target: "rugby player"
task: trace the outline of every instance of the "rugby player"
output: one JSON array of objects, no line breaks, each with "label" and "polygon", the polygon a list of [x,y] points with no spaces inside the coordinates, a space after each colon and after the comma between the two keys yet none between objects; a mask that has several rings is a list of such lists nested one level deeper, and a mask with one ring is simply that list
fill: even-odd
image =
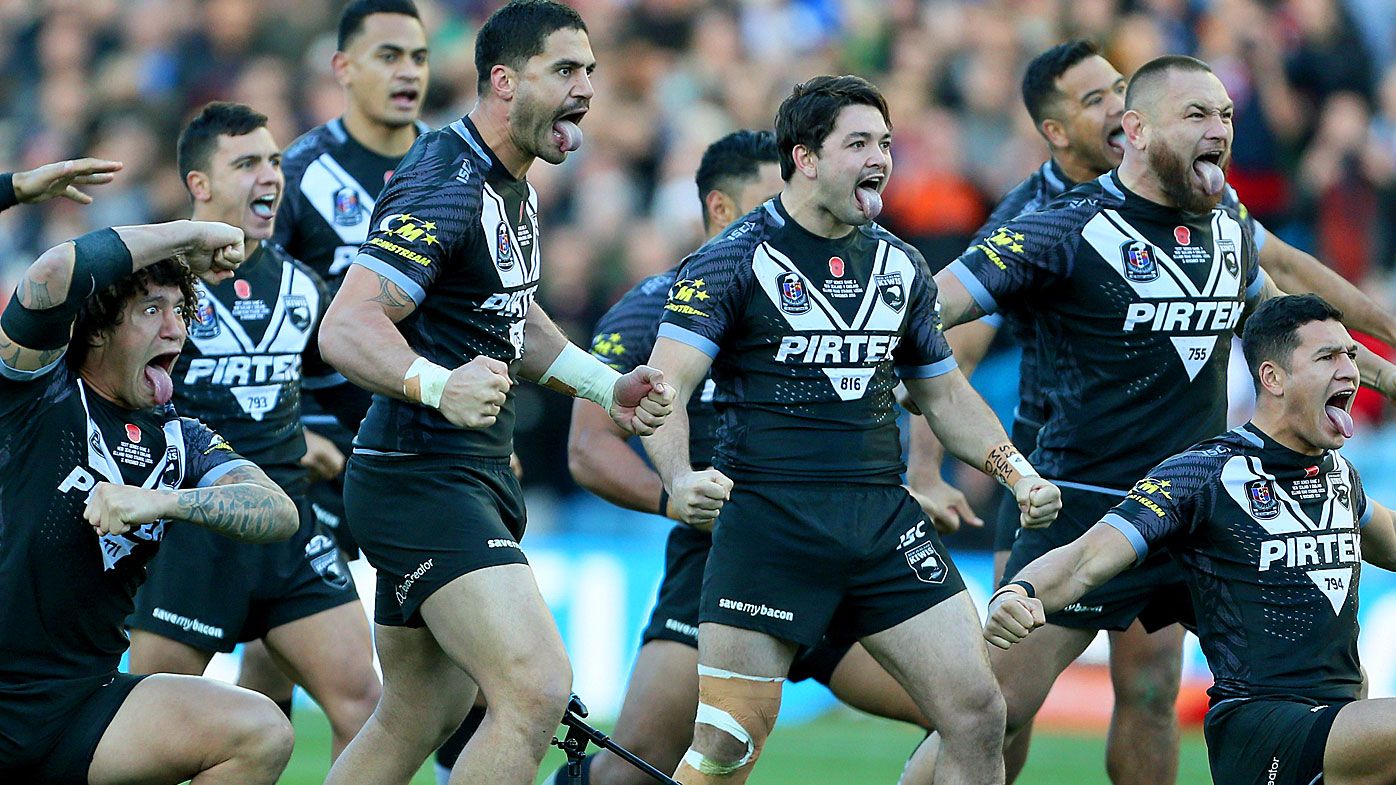
[{"label": "rugby player", "polygon": [[267,126],[267,117],[244,105],[218,102],[205,106],[183,129],[178,142],[178,163],[193,204],[193,219],[223,221],[244,231],[246,260],[230,278],[206,272],[196,286],[189,345],[174,367],[176,407],[210,424],[236,443],[295,501],[302,517],[297,535],[275,546],[236,543],[190,527],[170,531],[163,544],[169,557],[153,565],[132,618],[132,672],[202,674],[215,652],[230,652],[242,641],[261,640],[325,711],[333,733],[331,755],[337,755],[370,716],[380,692],[366,617],[343,557],[315,520],[306,497],[309,473],[302,463],[306,449],[300,421],[301,357],[329,300],[321,280],[270,240],[283,185],[280,149]]},{"label": "rugby player", "polygon": [[[346,107],[344,115],[306,133],[287,148],[283,162],[287,188],[278,212],[273,239],[292,256],[307,263],[334,291],[369,230],[369,220],[381,190],[418,135],[429,129],[419,119],[429,75],[427,38],[415,4],[410,0],[352,0],[340,15],[337,47],[331,65],[344,90]],[[324,454],[325,468],[341,467],[354,433],[339,420],[361,420],[370,400],[366,392],[342,383],[342,377],[327,367],[325,376],[309,375],[303,380],[307,389],[335,388],[333,396],[318,395],[307,404],[303,422],[321,432],[306,430],[311,451]],[[342,478],[336,470],[334,480],[313,484],[312,499],[317,517],[334,532],[350,559],[358,554],[343,523]],[[343,400],[327,410],[315,401],[325,396]]]},{"label": "rugby player", "polygon": [[571,671],[556,628],[518,544],[524,525],[522,493],[509,465],[514,417],[513,374],[602,404],[630,432],[649,433],[668,416],[673,395],[656,371],[643,366],[623,377],[568,341],[534,302],[541,267],[536,195],[525,178],[536,157],[557,164],[582,143],[580,122],[593,94],[590,77],[595,64],[584,21],[568,6],[533,0],[509,3],[491,15],[476,37],[479,101],[466,117],[419,138],[396,171],[375,208],[368,238],[347,273],[321,329],[321,348],[328,359],[353,382],[376,393],[346,470],[346,510],[355,538],[378,573],[376,644],[384,670],[384,694],[372,718],[330,772],[330,784],[407,782],[422,761],[461,722],[480,688],[490,709],[456,765],[450,782],[530,783],[568,701]]},{"label": "rugby player", "polygon": [[1355,343],[1339,321],[1342,314],[1315,295],[1278,297],[1261,305],[1245,322],[1243,349],[1258,397],[1252,422],[1197,444],[1150,469],[1125,497],[1077,540],[1034,559],[992,597],[985,638],[997,647],[1015,647],[1055,613],[1162,549],[1182,563],[1197,608],[1200,640],[1215,679],[1204,727],[1214,782],[1286,785],[1395,783],[1396,699],[1359,700],[1363,680],[1358,660],[1358,585],[1362,561],[1396,570],[1396,533],[1391,510],[1367,498],[1356,470],[1338,451],[1354,430],[1349,411],[1358,383]]},{"label": "rugby player", "polygon": [[[998,308],[1031,314],[1038,383],[1047,385],[1043,401],[1044,422],[1033,457],[1039,466],[1064,488],[1064,516],[1048,531],[1019,533],[1004,574],[1009,576],[1039,553],[1080,536],[1152,463],[1224,428],[1226,365],[1231,335],[1245,308],[1279,291],[1257,265],[1259,231],[1224,186],[1231,141],[1231,103],[1220,82],[1200,60],[1169,56],[1142,66],[1129,86],[1122,123],[1126,142],[1120,167],[1062,196],[1042,212],[1026,214],[1001,225],[938,276],[946,326],[953,326]],[[1178,567],[1163,554],[1052,617],[1048,633],[1023,650],[992,658],[1009,708],[1009,742],[1031,721],[1057,674],[1082,651],[1100,629],[1125,630],[1138,619],[1148,631],[1173,623],[1187,604]],[[1166,736],[1162,771],[1171,777],[1177,768],[1172,713],[1160,705],[1152,726]],[[1175,695],[1179,666],[1171,640],[1166,663],[1152,674]],[[1111,775],[1154,781],[1158,774],[1126,766]]]},{"label": "rugby player", "polygon": [[21,203],[33,204],[61,197],[82,205],[92,203],[92,197],[76,186],[81,185],[95,185],[109,183],[123,166],[121,162],[90,158],[83,158],[51,163],[26,171],[0,173],[0,212]]},{"label": "rugby player", "polygon": [[781,688],[799,647],[855,639],[910,693],[921,713],[947,737],[937,783],[1002,783],[1002,703],[976,636],[981,625],[963,583],[923,511],[901,485],[902,461],[893,395],[896,375],[954,453],[1014,487],[1028,525],[1049,524],[1058,509],[1058,494],[1011,445],[992,413],[959,373],[938,326],[935,289],[920,253],[874,224],[891,170],[891,134],[886,104],[877,88],[860,78],[823,76],[799,85],[778,110],[775,124],[784,189],[685,260],[670,290],[651,361],[677,389],[684,405],[712,368],[720,427],[712,468],[693,470],[684,410],[645,442],[678,517],[705,528],[718,518],[705,570],[699,618],[699,697],[693,742],[674,776],[684,784],[745,782],[776,720]]},{"label": "rugby player", "polygon": [[[683,524],[671,530],[665,553],[665,573],[612,738],[661,770],[672,771],[691,742],[698,696],[697,633],[703,570],[712,534]],[[580,399],[574,403],[568,449],[570,472],[580,485],[622,507],[671,517],[669,498],[659,477],[627,443],[626,436],[597,405]],[[710,145],[702,157],[696,177],[707,240],[781,190],[779,158],[773,133],[745,130],[731,133]],[[821,644],[798,655],[791,669],[791,681],[814,678],[849,704],[882,715],[924,726],[928,725],[908,695],[859,644]],[[592,343],[592,354],[621,373],[630,370],[650,355],[667,293],[676,280],[677,268],[642,280],[617,302],[598,323]],[[691,462],[702,469],[711,464],[717,424],[710,378],[688,402]],[[643,773],[604,750],[584,759],[584,778],[594,785],[649,782]],[[555,781],[566,783],[566,767],[561,768]]]},{"label": "rugby player", "polygon": [[[302,135],[286,149],[282,164],[287,187],[275,223],[273,240],[292,256],[308,264],[334,292],[361,242],[367,238],[369,219],[382,187],[418,135],[428,129],[419,119],[429,77],[427,37],[413,0],[350,0],[339,16],[336,51],[330,65],[345,94],[345,114]],[[358,558],[358,550],[344,522],[343,468],[354,434],[371,400],[368,393],[345,381],[335,370],[308,362],[301,386],[315,394],[302,402],[302,419],[307,447],[305,463],[313,469],[309,498],[316,520],[327,528],[348,560]],[[290,702],[292,684],[279,672],[258,642],[245,647],[241,683]]]},{"label": "rugby player", "polygon": [[184,342],[193,281],[189,271],[228,273],[244,258],[242,230],[216,222],[183,221],[100,230],[47,250],[30,265],[0,320],[0,516],[6,522],[0,552],[0,732],[0,781],[36,785],[106,782],[274,783],[291,755],[292,728],[270,700],[256,693],[196,677],[165,675],[142,677],[117,672],[127,642],[123,622],[163,536],[193,526],[246,542],[282,541],[296,530],[294,504],[266,475],[205,425],[173,411],[170,373]]},{"label": "rugby player", "polygon": [[[1089,40],[1074,40],[1046,50],[1029,64],[1021,87],[1026,108],[1049,147],[1050,159],[1005,196],[969,245],[985,241],[995,230],[1018,215],[1039,210],[1078,183],[1093,180],[1121,163],[1125,80]],[[1178,755],[1176,703],[1183,632],[1181,626],[1170,625],[1150,635],[1137,622],[1124,631],[1110,631],[1110,667],[1115,699],[1107,741],[1107,770],[1116,785],[1175,781]],[[1253,226],[1261,265],[1284,292],[1317,292],[1338,306],[1351,326],[1396,344],[1396,318],[1320,262],[1269,233],[1241,205],[1234,190],[1228,186],[1221,201]],[[1032,454],[1045,414],[1044,386],[1038,378],[1031,314],[1003,306],[998,314],[949,330],[947,336],[962,367],[968,374],[987,350],[997,331],[995,316],[1004,318],[1022,352],[1019,373],[1019,402],[1014,414],[1012,440],[1026,456]],[[995,581],[999,583],[1019,526],[1015,502],[1005,495],[995,520]],[[1026,761],[1029,729],[1025,727],[1006,756],[1010,781]],[[940,452],[931,439],[930,456],[919,465],[940,466]],[[918,442],[926,438],[924,427],[917,427]]]}]

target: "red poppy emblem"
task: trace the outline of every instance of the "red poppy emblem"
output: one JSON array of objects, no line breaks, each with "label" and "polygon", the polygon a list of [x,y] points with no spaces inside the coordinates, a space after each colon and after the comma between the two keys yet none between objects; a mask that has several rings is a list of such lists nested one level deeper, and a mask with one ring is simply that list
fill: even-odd
[{"label": "red poppy emblem", "polygon": [[237,279],[234,283],[234,289],[235,293],[239,299],[246,299],[250,297],[251,293],[250,283],[244,279]]},{"label": "red poppy emblem", "polygon": [[839,257],[835,256],[828,260],[829,273],[836,278],[842,278],[845,271],[845,262]]},{"label": "red poppy emblem", "polygon": [[139,427],[128,422],[125,426],[126,435],[128,440],[133,443],[139,443],[142,437],[142,433]]},{"label": "red poppy emblem", "polygon": [[1176,226],[1174,230],[1174,235],[1176,242],[1180,245],[1190,245],[1190,229],[1185,226]]}]

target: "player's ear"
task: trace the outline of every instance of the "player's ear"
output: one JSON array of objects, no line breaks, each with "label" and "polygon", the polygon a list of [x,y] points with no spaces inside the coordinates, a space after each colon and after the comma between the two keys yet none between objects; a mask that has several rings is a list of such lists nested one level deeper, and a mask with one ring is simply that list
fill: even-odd
[{"label": "player's ear", "polygon": [[1283,397],[1285,379],[1287,375],[1282,367],[1270,360],[1262,361],[1257,371],[1262,389],[1272,395],[1278,397]]},{"label": "player's ear", "polygon": [[1145,126],[1143,115],[1136,109],[1126,110],[1122,118],[1121,123],[1128,142],[1131,146],[1138,150],[1143,150],[1147,142],[1147,130]]},{"label": "player's ear", "polygon": [[812,179],[817,175],[818,163],[818,153],[805,145],[797,144],[792,149],[791,153],[795,168],[799,172]]},{"label": "player's ear", "polygon": [[195,202],[208,201],[212,197],[210,179],[206,173],[196,170],[192,170],[186,176],[185,184]]},{"label": "player's ear", "polygon": [[710,226],[719,227],[724,227],[731,223],[737,216],[735,202],[730,196],[719,190],[713,189],[708,192],[703,199]]},{"label": "player's ear", "polygon": [[1065,149],[1070,146],[1070,139],[1062,122],[1054,118],[1046,118],[1041,124],[1039,129],[1046,140],[1053,149]]},{"label": "player's ear", "polygon": [[503,64],[495,64],[490,71],[490,84],[495,96],[503,100],[512,100],[516,90],[516,82],[517,76],[514,70]]},{"label": "player's ear", "polygon": [[341,51],[336,51],[333,55],[331,61],[332,72],[336,81],[341,87],[346,88],[349,86],[349,70],[351,62],[347,54]]}]

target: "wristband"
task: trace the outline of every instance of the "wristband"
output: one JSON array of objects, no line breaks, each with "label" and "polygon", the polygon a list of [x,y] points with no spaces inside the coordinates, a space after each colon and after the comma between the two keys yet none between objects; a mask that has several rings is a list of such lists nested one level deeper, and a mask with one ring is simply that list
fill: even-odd
[{"label": "wristband", "polygon": [[992,449],[985,461],[983,469],[986,473],[994,477],[1009,490],[1013,490],[1013,484],[1009,479],[1015,471],[1020,477],[1036,477],[1040,476],[1036,470],[1031,464],[1012,443],[1006,442]]},{"label": "wristband", "polygon": [[452,371],[419,356],[408,369],[403,379],[403,393],[406,398],[433,408],[439,408],[441,398]]},{"label": "wristband", "polygon": [[115,230],[109,228],[88,233],[74,240],[74,261],[72,278],[66,302],[76,309],[90,296],[106,289],[133,272],[133,258],[127,246]]},{"label": "wristband", "polygon": [[569,395],[593,401],[609,412],[614,402],[614,385],[620,374],[587,352],[568,342],[539,380],[539,384]]},{"label": "wristband", "polygon": [[670,495],[666,488],[661,487],[661,492],[659,498],[657,514],[663,517],[667,517],[667,507],[670,497]]},{"label": "wristband", "polygon": [[1011,591],[1011,586],[1017,586],[1023,589],[1026,593],[1026,597],[1032,599],[1036,597],[1035,587],[1030,583],[1024,580],[1014,580],[1001,587],[991,595],[989,602],[991,603],[1000,595],[1006,593],[1016,593]]},{"label": "wristband", "polygon": [[8,172],[6,173],[0,173],[0,210],[5,210],[18,204],[19,200],[13,186],[13,173]]}]

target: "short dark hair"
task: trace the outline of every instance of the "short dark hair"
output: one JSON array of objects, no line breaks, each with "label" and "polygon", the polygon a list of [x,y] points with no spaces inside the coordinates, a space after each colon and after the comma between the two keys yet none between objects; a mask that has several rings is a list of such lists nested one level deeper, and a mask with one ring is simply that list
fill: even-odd
[{"label": "short dark hair", "polygon": [[213,102],[204,106],[180,133],[177,145],[177,157],[180,176],[187,186],[187,177],[190,171],[206,169],[209,165],[212,154],[217,147],[217,138],[222,135],[242,136],[267,125],[269,118],[244,104],[228,102]]},{"label": "short dark hair", "polygon": [[485,95],[489,81],[491,69],[499,63],[518,70],[525,62],[543,51],[547,37],[557,30],[574,28],[587,34],[588,30],[580,15],[573,8],[551,0],[513,0],[495,11],[478,31],[474,55],[479,95]]},{"label": "short dark hair", "polygon": [[867,105],[878,109],[890,130],[892,125],[886,101],[876,86],[861,77],[850,75],[838,76],[819,76],[797,85],[789,96],[782,101],[775,120],[775,128],[782,178],[788,182],[794,173],[793,148],[802,145],[817,152],[835,126],[840,110],[849,105]]},{"label": "short dark hair", "polygon": [[716,190],[735,197],[731,190],[756,179],[761,165],[780,161],[774,135],[771,131],[763,130],[759,131],[743,129],[730,133],[709,145],[703,154],[695,179],[700,200],[705,229],[709,229],[706,200],[708,194]]},{"label": "short dark hair", "polygon": [[153,286],[173,286],[178,288],[185,302],[184,319],[186,326],[190,324],[198,304],[194,275],[182,259],[172,257],[161,260],[122,278],[107,288],[92,295],[80,307],[66,357],[69,368],[76,372],[81,368],[91,350],[100,344],[99,337],[112,331],[123,321],[125,309],[133,298],[147,294]]},{"label": "short dark hair", "polygon": [[337,51],[346,51],[353,39],[363,31],[364,22],[367,17],[374,14],[400,14],[420,20],[419,12],[413,0],[353,0],[344,7],[339,20],[337,43]]},{"label": "short dark hair", "polygon": [[1257,390],[1260,390],[1259,367],[1265,361],[1275,362],[1287,369],[1290,356],[1299,344],[1298,329],[1310,322],[1342,319],[1342,312],[1316,294],[1279,296],[1265,301],[1248,317],[1243,330],[1242,342],[1243,352]]},{"label": "short dark hair", "polygon": [[1157,83],[1171,71],[1198,72],[1213,73],[1211,67],[1202,60],[1187,55],[1165,55],[1146,62],[1130,78],[1125,97],[1125,106],[1127,110],[1137,108],[1137,104],[1155,87]]},{"label": "short dark hair", "polygon": [[1035,125],[1039,125],[1049,116],[1048,112],[1063,95],[1055,83],[1063,74],[1079,63],[1091,57],[1100,55],[1100,48],[1093,42],[1086,39],[1076,39],[1056,45],[1036,56],[1028,65],[1022,80],[1022,97],[1026,108]]}]

